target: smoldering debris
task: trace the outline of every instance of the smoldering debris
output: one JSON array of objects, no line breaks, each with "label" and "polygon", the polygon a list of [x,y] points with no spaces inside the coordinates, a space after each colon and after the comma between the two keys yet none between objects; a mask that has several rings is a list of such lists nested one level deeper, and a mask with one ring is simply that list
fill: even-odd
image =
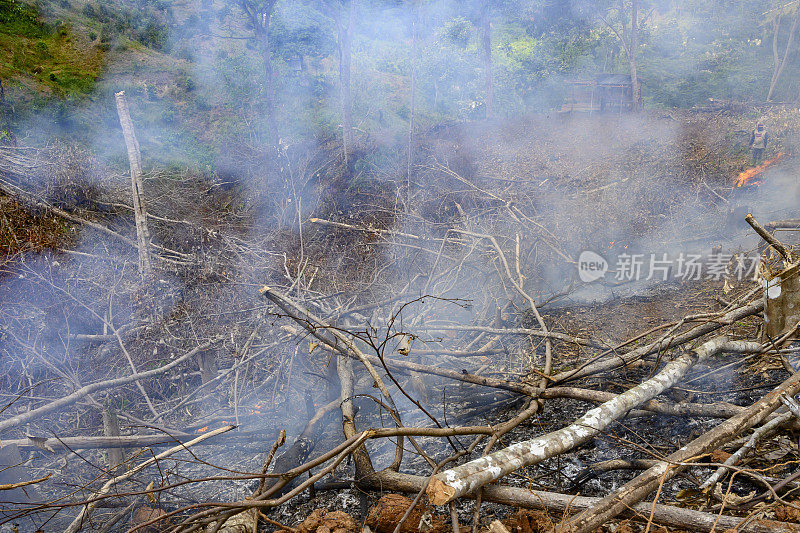
[{"label": "smoldering debris", "polygon": [[[522,123],[510,123],[501,142],[480,144],[442,131],[418,165],[412,196],[399,205],[388,187],[375,187],[329,201],[320,182],[316,201],[274,202],[269,210],[238,187],[221,187],[189,174],[167,186],[158,175],[146,177],[147,215],[154,236],[152,280],[141,282],[127,184],[101,189],[89,203],[69,206],[35,194],[25,171],[5,175],[3,192],[64,221],[74,240],[7,259],[2,282],[3,442],[23,450],[24,482],[31,482],[27,501],[14,499],[6,524],[25,519],[46,527],[100,529],[103,522],[186,531],[212,526],[318,529],[328,523],[351,529],[371,515],[378,531],[387,527],[378,509],[399,492],[410,496],[396,512],[432,530],[450,527],[450,520],[485,528],[498,517],[513,528],[512,508],[546,509],[554,527],[586,529],[619,514],[608,498],[623,494],[629,507],[644,506],[654,480],[666,476],[653,518],[658,523],[688,529],[713,522],[722,505],[725,526],[761,531],[762,522],[746,523],[738,516],[749,504],[773,497],[762,480],[776,487],[791,476],[791,452],[773,438],[782,465],[734,469],[729,492],[697,489],[717,467],[723,450],[736,453],[753,424],[794,425],[771,390],[798,393],[796,375],[787,378],[782,360],[793,356],[794,323],[762,338],[763,288],[794,260],[759,248],[760,238],[744,229],[725,232],[736,174],[723,167],[707,180],[673,180],[679,145],[646,156],[626,132],[637,131],[652,148],[672,144],[681,126],[656,131],[657,118],[638,117],[619,127],[607,146],[581,153],[558,140],[592,123],[564,124],[541,154],[530,153]],[[748,201],[785,214],[775,203],[792,160],[775,167]],[[579,254],[588,249],[606,261],[608,271],[588,282],[580,278]],[[701,255],[698,265],[709,270],[712,249],[727,262],[696,277],[679,272],[678,256]],[[555,451],[536,463],[497,458],[532,443]],[[458,478],[477,460],[490,465],[478,473],[500,472],[499,485],[468,473],[470,486]],[[642,255],[641,272],[617,280],[620,257]],[[736,275],[734,252],[748,252],[759,260],[746,275]],[[119,419],[119,435],[101,435],[109,407]],[[663,464],[663,457],[691,442],[692,456]],[[666,505],[691,493],[698,503],[693,511]],[[647,280],[650,253],[670,264]],[[702,357],[709,342],[728,347],[727,355]],[[556,437],[577,427],[589,432],[571,442]],[[450,139],[457,139],[462,162],[452,166]],[[535,176],[519,175],[535,160],[543,162]],[[430,506],[458,496],[449,510]],[[768,527],[789,530],[795,526],[781,521]],[[778,238],[790,249],[791,235],[785,232]],[[784,221],[767,229],[797,227]]]}]

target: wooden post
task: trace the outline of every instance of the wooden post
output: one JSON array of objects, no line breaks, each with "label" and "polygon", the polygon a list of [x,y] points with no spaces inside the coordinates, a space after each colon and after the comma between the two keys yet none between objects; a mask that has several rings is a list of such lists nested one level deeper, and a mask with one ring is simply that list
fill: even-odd
[{"label": "wooden post", "polygon": [[148,279],[152,276],[152,268],[149,250],[150,246],[150,236],[147,225],[142,173],[142,166],[140,150],[131,119],[124,91],[121,91],[115,94],[117,109],[127,149],[131,173],[132,192],[139,259],[139,271],[143,278]]},{"label": "wooden post", "polygon": [[[115,411],[110,407],[106,407],[102,413],[102,417],[104,433],[105,437],[120,437],[120,432],[118,418]],[[109,473],[113,476],[123,473],[127,470],[124,464],[124,456],[121,448],[110,448],[106,451],[109,469]]]},{"label": "wooden post", "polygon": [[765,340],[776,339],[794,327],[800,320],[800,274],[800,265],[796,264],[781,272],[767,281],[767,288],[764,292],[764,302],[765,306],[764,317],[765,326],[764,331]]}]

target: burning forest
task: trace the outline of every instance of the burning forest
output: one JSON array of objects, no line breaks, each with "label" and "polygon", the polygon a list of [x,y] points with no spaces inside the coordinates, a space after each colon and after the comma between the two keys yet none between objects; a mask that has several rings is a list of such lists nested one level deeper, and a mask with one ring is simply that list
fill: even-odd
[{"label": "burning forest", "polygon": [[800,171],[796,4],[653,2],[523,2],[218,0],[198,2],[0,0],[0,439],[0,531],[396,533],[800,531]]}]

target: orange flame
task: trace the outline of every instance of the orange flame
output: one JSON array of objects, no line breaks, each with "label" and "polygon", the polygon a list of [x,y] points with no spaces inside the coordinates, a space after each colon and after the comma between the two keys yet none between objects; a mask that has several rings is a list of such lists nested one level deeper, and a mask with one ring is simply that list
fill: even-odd
[{"label": "orange flame", "polygon": [[778,153],[775,157],[755,167],[749,168],[739,174],[736,183],[736,187],[740,187],[751,184],[751,180],[763,172],[768,168],[774,165],[786,157],[787,154],[783,153]]}]

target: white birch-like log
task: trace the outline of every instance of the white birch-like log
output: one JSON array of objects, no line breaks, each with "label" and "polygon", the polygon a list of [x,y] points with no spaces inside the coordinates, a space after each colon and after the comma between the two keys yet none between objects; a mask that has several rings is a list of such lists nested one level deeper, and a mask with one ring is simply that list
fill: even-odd
[{"label": "white birch-like log", "polygon": [[139,260],[139,271],[143,278],[150,278],[152,271],[150,255],[150,236],[147,225],[146,210],[143,197],[144,193],[142,173],[142,165],[140,149],[135,133],[124,91],[121,91],[115,94],[117,109],[126,145],[131,174],[132,196],[136,230],[137,230],[137,241]]},{"label": "white birch-like log", "polygon": [[738,415],[725,421],[677,450],[655,465],[610,494],[601,499],[592,508],[573,517],[570,522],[558,528],[558,532],[583,533],[591,532],[643,499],[699,458],[727,443],[748,429],[761,423],[774,411],[781,406],[781,394],[792,396],[800,392],[800,372],[797,372]]},{"label": "white birch-like log", "polygon": [[527,441],[516,443],[506,448],[454,468],[439,473],[432,477],[427,490],[430,501],[436,505],[442,505],[479,488],[521,468],[533,465],[579,446],[594,437],[628,412],[678,383],[695,363],[720,352],[753,353],[763,350],[759,342],[729,341],[727,337],[719,336],[703,344],[693,353],[686,353],[667,363],[659,374],[589,411],[569,426]]}]

